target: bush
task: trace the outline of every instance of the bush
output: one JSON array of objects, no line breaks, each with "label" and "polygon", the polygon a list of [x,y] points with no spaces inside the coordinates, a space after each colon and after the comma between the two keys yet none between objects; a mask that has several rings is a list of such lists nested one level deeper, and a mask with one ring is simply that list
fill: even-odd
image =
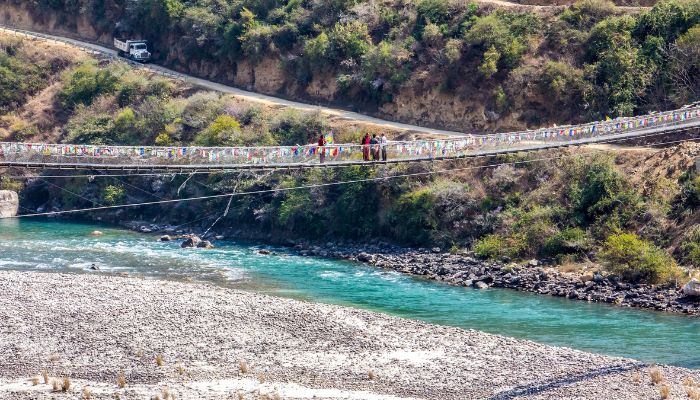
[{"label": "bush", "polygon": [[228,115],[221,115],[214,120],[206,129],[196,136],[194,143],[199,146],[208,146],[210,147],[240,145],[241,126],[238,120]]},{"label": "bush", "polygon": [[639,195],[629,183],[624,176],[615,170],[609,158],[601,157],[592,160],[574,159],[567,161],[569,180],[566,191],[572,206],[574,225],[589,225],[595,222],[604,225],[609,221],[614,223],[610,226],[613,230],[625,228],[639,215],[643,208],[643,204]]},{"label": "bush", "polygon": [[590,241],[586,236],[586,232],[579,228],[568,228],[552,236],[545,241],[542,250],[542,254],[548,257],[555,257],[561,255],[573,254],[585,251],[590,247]]},{"label": "bush", "polygon": [[700,226],[695,226],[684,235],[680,246],[679,247],[679,251],[682,261],[697,268],[700,267]]},{"label": "bush", "polygon": [[300,112],[293,109],[289,109],[274,119],[271,124],[270,131],[276,140],[282,145],[302,145],[316,140],[321,133],[329,129],[327,121],[319,112]]},{"label": "bush", "polygon": [[434,213],[435,195],[429,188],[423,188],[415,191],[404,193],[398,198],[392,206],[387,215],[387,229],[399,240],[405,243],[415,245],[427,244],[432,242],[432,235],[438,226],[438,222]]},{"label": "bush", "polygon": [[366,25],[359,21],[352,21],[348,23],[336,23],[329,35],[330,42],[332,51],[335,59],[339,60],[350,59],[358,59],[369,49],[372,42]]},{"label": "bush", "polygon": [[475,241],[472,248],[476,255],[480,257],[492,259],[499,259],[504,257],[515,258],[521,254],[524,248],[524,239],[521,237],[516,238],[503,236],[498,234],[491,234]]},{"label": "bush", "polygon": [[107,185],[103,190],[101,197],[105,205],[114,205],[122,203],[126,197],[124,187],[121,185]]},{"label": "bush", "polygon": [[603,251],[599,255],[608,271],[627,281],[636,282],[656,283],[673,282],[682,275],[682,271],[677,265],[674,259],[663,250],[651,243],[640,239],[637,235],[628,233],[610,235],[605,242]]},{"label": "bush", "polygon": [[113,93],[118,88],[119,78],[110,68],[100,68],[93,63],[85,63],[78,67],[67,73],[64,79],[65,85],[62,91],[62,96],[65,104],[69,107],[74,107],[80,104],[87,105],[91,104],[94,99],[101,95]]},{"label": "bush", "polygon": [[588,30],[589,29],[598,22],[615,13],[616,11],[616,7],[614,3],[608,0],[580,0],[575,3],[564,11],[561,15],[560,18],[578,29]]}]

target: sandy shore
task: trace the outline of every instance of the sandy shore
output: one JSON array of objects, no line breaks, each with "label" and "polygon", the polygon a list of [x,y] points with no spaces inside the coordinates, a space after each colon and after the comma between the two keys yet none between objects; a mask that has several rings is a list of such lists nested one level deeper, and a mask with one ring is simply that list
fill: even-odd
[{"label": "sandy shore", "polygon": [[[329,399],[474,399],[479,398],[510,399],[519,398],[544,399],[660,399],[660,385],[651,384],[650,367],[628,359],[609,357],[466,330],[423,323],[356,309],[302,302],[203,285],[120,277],[1,271],[0,276],[0,399],[83,398],[83,387],[88,387],[92,398],[149,399],[165,390],[179,399],[283,399],[306,398]],[[700,383],[700,372],[672,367],[659,367],[673,398],[688,398],[683,383],[688,377]],[[68,392],[53,393],[40,375],[46,369],[51,381],[68,376],[72,384]],[[122,372],[127,386],[119,389],[116,379]],[[246,363],[248,371],[241,372],[240,362]],[[157,365],[156,357],[162,357],[162,366]],[[40,378],[36,386],[30,378]]]}]

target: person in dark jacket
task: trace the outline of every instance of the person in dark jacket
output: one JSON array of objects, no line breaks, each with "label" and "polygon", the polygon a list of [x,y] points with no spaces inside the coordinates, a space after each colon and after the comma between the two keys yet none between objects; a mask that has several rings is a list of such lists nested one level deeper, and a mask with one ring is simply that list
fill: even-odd
[{"label": "person in dark jacket", "polygon": [[374,134],[370,141],[370,146],[371,150],[372,158],[373,161],[377,161],[379,158],[379,142],[376,136],[376,134]]}]

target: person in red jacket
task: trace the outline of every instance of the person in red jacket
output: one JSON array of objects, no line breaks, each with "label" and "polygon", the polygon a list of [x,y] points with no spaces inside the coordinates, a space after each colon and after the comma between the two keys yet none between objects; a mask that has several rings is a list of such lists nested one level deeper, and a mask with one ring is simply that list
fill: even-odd
[{"label": "person in red jacket", "polygon": [[318,143],[319,148],[318,149],[320,162],[321,164],[325,162],[325,157],[326,155],[324,146],[326,145],[326,140],[323,134],[324,133],[321,133],[319,138]]},{"label": "person in red jacket", "polygon": [[361,145],[362,143],[363,160],[365,161],[369,161],[370,159],[370,137],[368,133],[366,133],[362,140]]}]

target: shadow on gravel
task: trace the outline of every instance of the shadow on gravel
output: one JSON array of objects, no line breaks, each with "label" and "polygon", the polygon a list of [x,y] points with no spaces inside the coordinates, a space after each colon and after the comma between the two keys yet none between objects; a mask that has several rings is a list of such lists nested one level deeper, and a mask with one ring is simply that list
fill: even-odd
[{"label": "shadow on gravel", "polygon": [[647,367],[649,364],[641,363],[628,363],[619,365],[591,370],[585,373],[570,376],[566,376],[559,379],[548,382],[538,383],[516,387],[508,391],[499,393],[489,399],[491,400],[501,400],[514,399],[518,397],[529,395],[538,394],[569,385],[603,376],[618,374],[637,369]]}]

